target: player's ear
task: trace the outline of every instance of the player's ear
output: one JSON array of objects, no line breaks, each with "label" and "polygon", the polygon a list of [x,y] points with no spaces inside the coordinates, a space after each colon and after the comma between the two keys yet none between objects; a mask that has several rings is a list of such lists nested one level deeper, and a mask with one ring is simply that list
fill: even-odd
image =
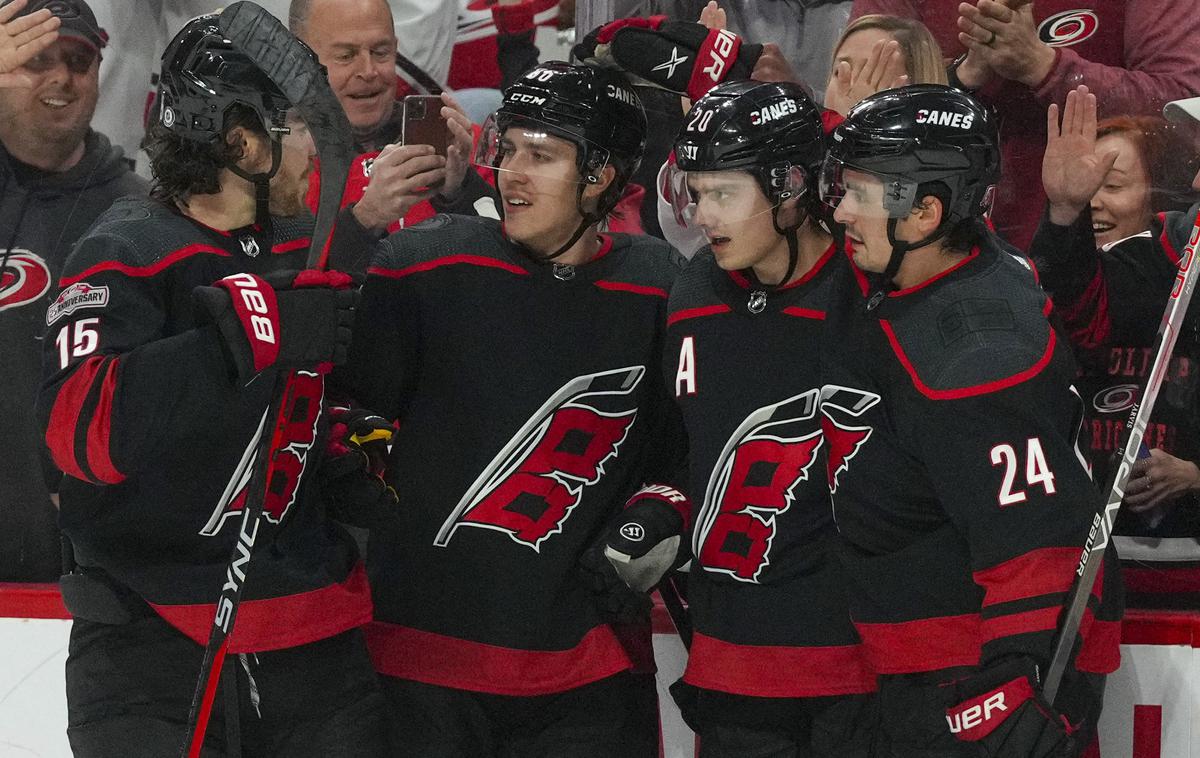
[{"label": "player's ear", "polygon": [[616,180],[616,169],[611,164],[607,164],[597,171],[591,171],[583,177],[585,184],[583,195],[584,198],[597,198]]},{"label": "player's ear", "polygon": [[916,225],[916,230],[920,233],[922,238],[934,233],[941,224],[944,213],[944,208],[941,200],[933,195],[925,195],[914,208],[910,217]]},{"label": "player's ear", "polygon": [[268,141],[252,131],[242,126],[234,126],[227,131],[225,139],[228,150],[227,155],[232,159],[244,170],[250,173],[255,173],[269,169],[271,157]]}]

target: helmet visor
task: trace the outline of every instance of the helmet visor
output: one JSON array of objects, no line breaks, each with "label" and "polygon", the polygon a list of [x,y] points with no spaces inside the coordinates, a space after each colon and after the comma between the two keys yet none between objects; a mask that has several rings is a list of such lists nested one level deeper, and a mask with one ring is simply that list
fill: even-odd
[{"label": "helmet visor", "polygon": [[[576,137],[569,139],[561,135],[561,130],[539,120],[524,118],[510,123],[506,129],[501,129],[497,114],[492,114],[484,123],[475,151],[473,162],[475,166],[495,170],[498,178],[505,173],[521,175],[559,185],[574,185],[594,183],[608,163],[608,151],[599,146]],[[578,150],[585,149],[587,161],[581,174]]]},{"label": "helmet visor", "polygon": [[851,205],[855,213],[869,217],[902,218],[908,216],[914,207],[917,197],[918,183],[905,177],[881,174],[845,162],[832,156],[827,156],[823,164],[818,184],[821,201],[834,210],[843,204]]},{"label": "helmet visor", "polygon": [[806,192],[805,173],[799,166],[793,166],[773,172],[770,178],[773,200],[765,195],[759,177],[745,170],[705,171],[685,171],[672,163],[665,174],[663,191],[671,206],[676,221],[682,228],[701,229],[712,229],[740,224],[770,213],[790,199],[802,196]]}]

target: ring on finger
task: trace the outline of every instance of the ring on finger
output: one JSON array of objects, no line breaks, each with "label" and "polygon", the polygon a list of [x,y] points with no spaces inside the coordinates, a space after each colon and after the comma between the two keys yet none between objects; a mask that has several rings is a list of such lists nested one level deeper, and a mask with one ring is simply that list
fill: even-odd
[{"label": "ring on finger", "polygon": [[992,46],[995,42],[997,38],[997,33],[993,30],[989,39],[985,42],[985,46]]}]

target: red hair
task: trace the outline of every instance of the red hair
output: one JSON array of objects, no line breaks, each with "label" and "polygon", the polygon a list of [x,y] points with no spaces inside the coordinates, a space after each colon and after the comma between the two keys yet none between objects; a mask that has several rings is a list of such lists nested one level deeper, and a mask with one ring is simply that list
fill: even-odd
[{"label": "red hair", "polygon": [[1191,183],[1200,165],[1200,160],[1189,138],[1175,125],[1157,116],[1116,116],[1101,121],[1098,126],[1097,137],[1117,135],[1124,136],[1137,148],[1147,173],[1151,191],[1151,210],[1156,213],[1171,210],[1186,210],[1196,199]]}]

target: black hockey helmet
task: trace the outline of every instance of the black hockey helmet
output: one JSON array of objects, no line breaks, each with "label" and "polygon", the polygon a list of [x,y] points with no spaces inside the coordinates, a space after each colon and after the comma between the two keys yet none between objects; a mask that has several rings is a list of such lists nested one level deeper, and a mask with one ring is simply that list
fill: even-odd
[{"label": "black hockey helmet", "polygon": [[889,216],[897,219],[908,214],[923,195],[939,193],[929,191],[932,184],[941,183],[949,193],[944,199],[946,224],[988,214],[1000,174],[999,138],[996,115],[971,95],[945,85],[921,84],[886,90],[866,98],[853,108],[833,134],[823,172],[821,190],[826,201],[840,199],[840,171],[848,167],[883,178],[888,184],[884,197]]},{"label": "black hockey helmet", "polygon": [[243,53],[237,50],[220,30],[216,13],[190,20],[168,45],[162,57],[159,85],[159,119],[162,125],[185,139],[205,143],[220,140],[231,105],[239,104],[252,109],[262,120],[263,127],[273,138],[284,132],[283,125],[290,103],[276,85]]},{"label": "black hockey helmet", "polygon": [[[544,127],[550,134],[572,142],[577,148],[577,166],[586,183],[595,183],[597,172],[610,163],[617,171],[617,177],[600,201],[599,215],[605,215],[616,205],[627,182],[640,165],[646,141],[647,120],[640,98],[624,76],[618,72],[556,61],[539,64],[504,91],[502,105],[493,116],[494,135],[485,128],[485,142],[494,143],[510,126],[532,124]],[[487,162],[496,166],[502,157],[494,144],[489,144],[493,151]]]},{"label": "black hockey helmet", "polygon": [[740,80],[721,83],[694,103],[674,144],[676,166],[683,171],[710,171],[745,170],[757,178],[764,194],[775,205],[796,192],[787,181],[794,167],[802,170],[803,183],[799,190],[817,198],[817,179],[826,150],[826,140],[820,112],[802,86],[788,82],[763,82]]}]

